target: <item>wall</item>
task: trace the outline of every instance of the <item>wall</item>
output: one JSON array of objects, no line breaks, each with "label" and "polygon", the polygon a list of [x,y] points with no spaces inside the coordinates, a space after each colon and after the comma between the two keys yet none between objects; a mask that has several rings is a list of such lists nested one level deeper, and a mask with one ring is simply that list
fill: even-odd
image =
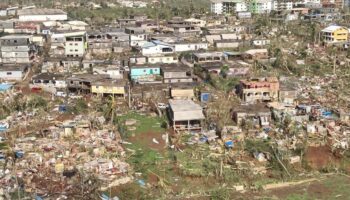
[{"label": "wall", "polygon": [[92,93],[103,94],[123,94],[123,95],[125,94],[125,90],[124,86],[100,86],[92,85],[91,88]]},{"label": "wall", "polygon": [[193,89],[178,89],[174,88],[176,89],[171,89],[171,96],[175,99],[190,99],[194,97],[194,93]]},{"label": "wall", "polygon": [[18,17],[19,19],[19,21],[62,21],[67,20],[67,14],[61,14],[57,15],[22,15]]},{"label": "wall", "polygon": [[176,57],[172,56],[161,56],[157,57],[153,56],[155,57],[148,57],[148,63],[153,63],[151,64],[158,63],[167,63],[165,64],[177,63],[178,61],[178,59]]},{"label": "wall", "polygon": [[[0,79],[9,80],[18,80],[18,81],[22,80],[22,79],[24,75],[21,71],[0,71]],[[10,74],[7,73],[12,73]]]},{"label": "wall", "polygon": [[152,67],[150,68],[132,68],[130,72],[131,78],[131,79],[135,80],[133,79],[138,79],[140,77],[150,75],[160,75],[160,68],[158,67]]},{"label": "wall", "polygon": [[175,52],[180,52],[191,51],[195,51],[201,49],[206,49],[204,50],[208,49],[208,44],[206,43],[196,43],[192,44],[175,44]]},{"label": "wall", "polygon": [[181,72],[164,72],[164,78],[186,78],[187,76],[185,71]]},{"label": "wall", "polygon": [[238,48],[239,46],[239,42],[215,42],[215,45],[213,45],[217,48]]}]

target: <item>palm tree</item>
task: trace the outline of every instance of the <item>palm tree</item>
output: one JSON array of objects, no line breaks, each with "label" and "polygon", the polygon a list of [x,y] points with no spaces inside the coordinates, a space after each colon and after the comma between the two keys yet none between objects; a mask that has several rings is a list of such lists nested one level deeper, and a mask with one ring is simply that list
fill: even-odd
[{"label": "palm tree", "polygon": [[228,65],[223,65],[220,69],[220,75],[224,78],[228,77],[227,76],[227,72],[229,71],[229,69]]},{"label": "palm tree", "polygon": [[107,120],[110,119],[110,124],[113,124],[115,117],[116,119],[116,114],[117,114],[116,112],[117,106],[114,95],[112,95],[109,97],[104,109],[104,115]]}]

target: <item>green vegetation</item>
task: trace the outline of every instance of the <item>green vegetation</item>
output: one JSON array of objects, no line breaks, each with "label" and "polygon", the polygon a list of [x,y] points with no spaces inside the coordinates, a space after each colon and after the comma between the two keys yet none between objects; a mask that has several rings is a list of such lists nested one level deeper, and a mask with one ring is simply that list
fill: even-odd
[{"label": "green vegetation", "polygon": [[193,0],[189,1],[185,0],[166,0],[159,3],[151,3],[145,8],[136,8],[112,7],[107,7],[106,4],[102,3],[102,9],[91,9],[87,7],[73,8],[68,8],[68,13],[70,18],[74,19],[83,20],[90,19],[92,23],[102,24],[103,23],[113,22],[119,18],[127,18],[133,15],[147,15],[149,18],[162,20],[166,19],[170,19],[175,16],[189,17],[195,13],[203,14],[209,11],[209,0]]},{"label": "green vegetation", "polygon": [[[165,119],[158,117],[153,117],[141,114],[134,112],[130,112],[117,118],[118,124],[118,125],[122,127],[126,130],[127,134],[127,136],[129,136],[133,133],[138,134],[145,133],[150,131],[155,132],[160,132],[164,131],[164,128],[162,128],[162,124],[165,120]],[[137,120],[136,129],[136,130],[131,131],[126,129],[125,125],[125,121],[129,119],[132,119]]]}]

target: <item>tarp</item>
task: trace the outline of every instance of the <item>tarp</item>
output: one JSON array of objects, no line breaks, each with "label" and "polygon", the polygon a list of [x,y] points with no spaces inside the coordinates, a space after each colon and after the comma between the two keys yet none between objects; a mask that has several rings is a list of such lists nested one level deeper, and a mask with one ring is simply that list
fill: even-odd
[{"label": "tarp", "polygon": [[12,87],[12,84],[4,83],[0,83],[0,92],[2,92],[8,90]]}]

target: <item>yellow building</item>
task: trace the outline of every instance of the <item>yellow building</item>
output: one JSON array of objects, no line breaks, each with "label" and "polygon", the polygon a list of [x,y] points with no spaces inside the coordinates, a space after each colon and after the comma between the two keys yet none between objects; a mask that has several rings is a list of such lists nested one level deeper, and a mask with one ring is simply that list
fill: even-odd
[{"label": "yellow building", "polygon": [[91,92],[94,94],[110,95],[114,95],[122,97],[125,97],[126,91],[126,86],[125,81],[121,80],[105,80],[101,81],[95,82],[91,84]]},{"label": "yellow building", "polygon": [[322,30],[321,32],[323,40],[327,43],[345,42],[348,40],[349,30],[346,28],[341,26],[333,25]]}]

